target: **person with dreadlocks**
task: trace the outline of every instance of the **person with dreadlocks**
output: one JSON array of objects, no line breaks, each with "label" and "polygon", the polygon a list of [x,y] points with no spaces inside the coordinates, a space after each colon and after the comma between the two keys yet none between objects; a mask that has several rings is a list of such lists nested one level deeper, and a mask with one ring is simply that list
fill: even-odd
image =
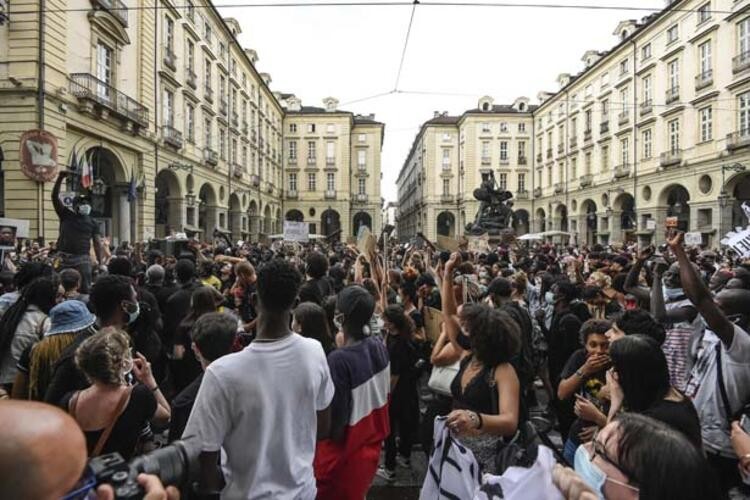
[{"label": "person with dreadlocks", "polygon": [[0,384],[10,391],[14,382],[17,371],[17,364],[23,351],[42,338],[43,334],[49,329],[48,314],[57,301],[63,294],[58,278],[54,276],[38,278],[25,288],[18,299],[4,314],[0,326]]}]

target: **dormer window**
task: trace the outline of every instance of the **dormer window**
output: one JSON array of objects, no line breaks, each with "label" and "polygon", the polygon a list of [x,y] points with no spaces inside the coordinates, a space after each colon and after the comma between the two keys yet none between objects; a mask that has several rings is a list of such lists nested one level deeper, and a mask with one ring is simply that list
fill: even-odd
[{"label": "dormer window", "polygon": [[523,103],[519,103],[519,111],[524,111],[526,110],[526,106],[525,103],[521,102]]},{"label": "dormer window", "polygon": [[485,111],[489,111],[490,107],[489,103],[486,102],[482,104],[482,110]]},{"label": "dormer window", "polygon": [[630,34],[628,30],[623,30],[621,33],[621,39],[623,40],[627,38]]}]

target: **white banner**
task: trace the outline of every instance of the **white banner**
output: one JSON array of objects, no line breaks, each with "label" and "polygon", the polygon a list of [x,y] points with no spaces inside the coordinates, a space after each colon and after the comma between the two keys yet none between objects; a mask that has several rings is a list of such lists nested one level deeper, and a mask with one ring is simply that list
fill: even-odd
[{"label": "white banner", "polygon": [[307,223],[303,222],[284,221],[283,234],[283,239],[286,241],[309,242],[309,227]]},{"label": "white banner", "polygon": [[685,234],[685,244],[690,245],[702,245],[702,234],[699,232],[689,232]]},{"label": "white banner", "polygon": [[731,247],[736,253],[742,257],[750,257],[750,229],[746,229],[739,232],[729,232],[725,238],[721,240],[721,243]]}]

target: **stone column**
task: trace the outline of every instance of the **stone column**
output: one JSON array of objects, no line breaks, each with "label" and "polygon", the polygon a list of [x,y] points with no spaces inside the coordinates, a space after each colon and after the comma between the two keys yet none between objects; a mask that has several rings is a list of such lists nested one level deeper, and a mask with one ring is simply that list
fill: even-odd
[{"label": "stone column", "polygon": [[128,200],[128,189],[127,187],[122,190],[116,191],[118,195],[118,219],[119,229],[118,234],[120,240],[115,243],[120,243],[124,241],[132,242],[131,237],[131,204]]},{"label": "stone column", "polygon": [[213,238],[213,231],[218,227],[219,219],[218,214],[221,207],[213,205],[207,205],[206,207],[204,224],[203,231],[203,239],[209,241]]},{"label": "stone column", "polygon": [[167,219],[167,224],[172,231],[181,232],[187,223],[186,203],[183,197],[169,197],[168,199],[169,207]]},{"label": "stone column", "polygon": [[664,206],[660,206],[652,210],[653,216],[656,222],[656,228],[655,228],[653,241],[656,245],[660,245],[665,243],[665,234],[666,226],[665,228],[668,207]]},{"label": "stone column", "polygon": [[237,242],[235,241],[242,239],[242,212],[233,210],[229,212],[229,229],[231,232],[233,241]]},{"label": "stone column", "polygon": [[727,196],[723,199],[720,197],[717,203],[716,216],[715,215],[714,225],[719,228],[717,236],[716,245],[718,246],[720,240],[730,231],[735,231],[732,222],[733,208],[735,201],[735,199],[731,197]]},{"label": "stone column", "polygon": [[259,216],[256,214],[251,214],[249,217],[249,225],[250,239],[253,243],[258,241],[259,227]]},{"label": "stone column", "polygon": [[621,223],[622,211],[612,211],[609,216],[610,238],[610,243],[617,242],[624,242],[625,238]]}]

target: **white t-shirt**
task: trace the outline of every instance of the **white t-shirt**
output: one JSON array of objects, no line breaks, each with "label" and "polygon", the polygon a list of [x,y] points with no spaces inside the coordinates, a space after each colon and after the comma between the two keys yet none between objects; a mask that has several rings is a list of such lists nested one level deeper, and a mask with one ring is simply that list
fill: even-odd
[{"label": "white t-shirt", "polygon": [[254,342],[240,352],[225,356],[212,363],[206,371],[183,436],[195,436],[201,451],[212,452],[222,448],[226,454],[227,484],[222,493],[222,499],[315,499],[316,485],[313,470],[317,428],[317,412],[328,408],[334,395],[334,389],[325,355],[319,342],[293,334],[275,342]]},{"label": "white t-shirt", "polygon": [[[706,329],[699,347],[697,359],[693,366],[685,392],[693,401],[698,413],[701,424],[703,446],[708,450],[729,457],[736,458],[729,439],[729,417],[724,406],[719,388],[717,370],[717,356],[716,345],[721,342],[713,331]],[[721,343],[721,353],[722,371],[728,399],[732,412],[738,412],[750,399],[750,335],[735,324],[732,345],[728,348]]]}]

